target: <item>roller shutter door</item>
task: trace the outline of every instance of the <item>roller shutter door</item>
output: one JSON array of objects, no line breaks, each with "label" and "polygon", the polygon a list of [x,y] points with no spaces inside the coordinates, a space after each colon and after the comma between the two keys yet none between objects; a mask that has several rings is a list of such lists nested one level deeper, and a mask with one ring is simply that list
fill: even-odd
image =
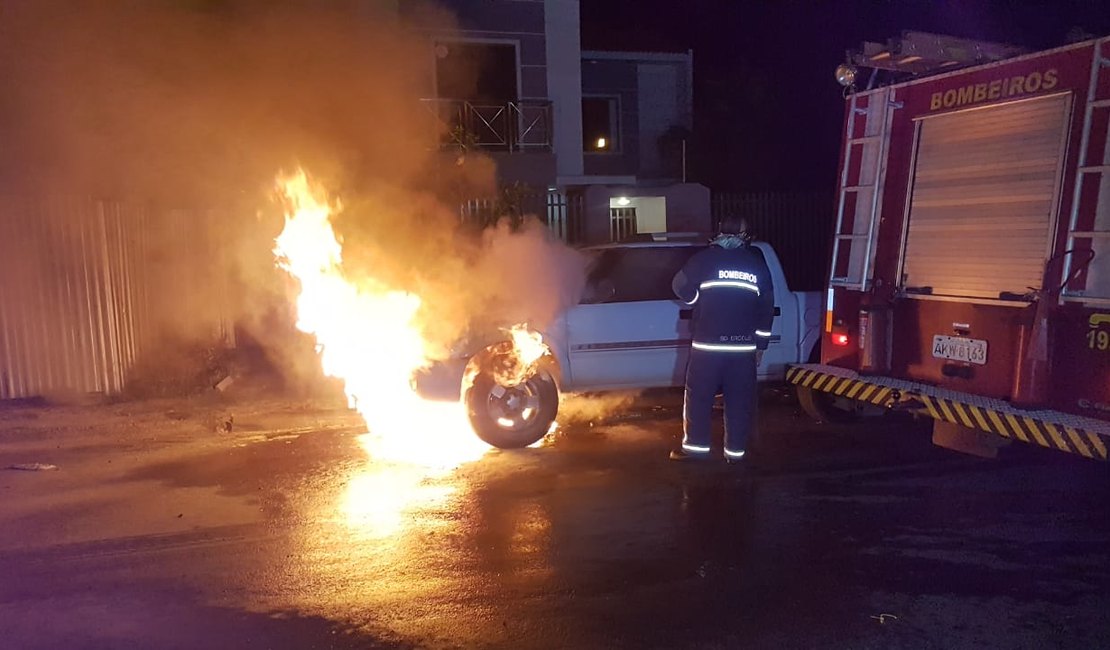
[{"label": "roller shutter door", "polygon": [[1058,95],[928,118],[921,121],[907,235],[903,282],[908,290],[950,296],[997,298],[1001,292],[1025,293],[1028,287],[1040,287],[1046,259],[1064,149],[1066,123],[1070,108],[1069,95]]}]

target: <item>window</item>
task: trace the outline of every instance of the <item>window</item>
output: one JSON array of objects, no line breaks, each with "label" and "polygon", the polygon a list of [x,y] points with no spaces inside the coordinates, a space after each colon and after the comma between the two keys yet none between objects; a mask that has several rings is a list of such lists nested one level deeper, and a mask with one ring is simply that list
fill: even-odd
[{"label": "window", "polygon": [[618,123],[618,99],[611,97],[583,97],[582,102],[583,146],[585,152],[610,152],[619,150]]},{"label": "window", "polygon": [[465,100],[477,104],[502,105],[518,100],[516,45],[509,43],[489,43],[458,41],[443,41],[436,44],[436,76],[437,96],[441,99]]},{"label": "window", "polygon": [[608,281],[616,292],[605,303],[668,300],[676,300],[672,287],[673,278],[691,256],[705,248],[702,246],[652,246],[654,247],[605,249],[595,258],[589,280],[591,287]]}]

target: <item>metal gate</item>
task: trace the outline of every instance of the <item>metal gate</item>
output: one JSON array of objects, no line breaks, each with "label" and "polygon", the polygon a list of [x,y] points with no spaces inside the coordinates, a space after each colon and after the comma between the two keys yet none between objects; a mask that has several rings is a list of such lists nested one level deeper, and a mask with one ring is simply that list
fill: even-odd
[{"label": "metal gate", "polygon": [[503,219],[516,219],[518,223],[526,217],[534,217],[544,222],[553,234],[570,245],[581,243],[583,236],[584,199],[580,192],[549,191],[545,192],[529,192],[516,195],[508,202],[502,197],[470,199],[460,204],[459,211],[460,220],[465,224],[477,229],[493,226]]},{"label": "metal gate", "polygon": [[637,233],[636,218],[636,207],[610,207],[609,211],[610,219],[610,241],[615,242],[621,241],[626,239]]}]

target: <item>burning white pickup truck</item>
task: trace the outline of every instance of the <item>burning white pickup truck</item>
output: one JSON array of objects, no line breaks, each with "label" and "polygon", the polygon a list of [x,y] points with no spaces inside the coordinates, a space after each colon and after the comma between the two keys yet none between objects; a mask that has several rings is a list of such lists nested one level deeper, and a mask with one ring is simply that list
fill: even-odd
[{"label": "burning white pickup truck", "polygon": [[[548,348],[530,356],[536,360],[523,369],[509,351],[530,345],[527,331],[513,330],[514,341],[503,341],[440,364],[422,374],[416,383],[420,392],[428,397],[464,399],[472,428],[483,441],[500,448],[526,447],[544,436],[557,416],[560,392],[593,392],[682,386],[691,338],[688,306],[676,299],[670,286],[673,276],[693,254],[707,247],[708,237],[685,234],[654,236],[651,241],[622,243],[590,248],[591,270],[583,301],[565,312],[542,335]],[[759,242],[752,244],[763,253],[774,280],[777,316],[774,322],[772,340],[758,370],[760,381],[782,380],[788,365],[811,360],[820,337],[821,296],[817,293],[790,291],[779,259],[769,244]]]}]

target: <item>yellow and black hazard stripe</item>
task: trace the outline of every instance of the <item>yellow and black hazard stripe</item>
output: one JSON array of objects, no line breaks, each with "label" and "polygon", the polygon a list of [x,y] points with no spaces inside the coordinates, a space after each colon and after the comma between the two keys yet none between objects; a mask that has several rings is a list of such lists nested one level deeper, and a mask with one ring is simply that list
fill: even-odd
[{"label": "yellow and black hazard stripe", "polygon": [[891,406],[903,397],[911,397],[920,401],[923,407],[917,411],[933,418],[968,428],[980,430],[1014,440],[1105,461],[1109,459],[1104,438],[1098,433],[1022,414],[982,407],[964,402],[917,393],[910,396],[899,395],[897,390],[857,379],[841,377],[806,368],[792,367],[787,370],[787,379],[790,383],[882,406]]},{"label": "yellow and black hazard stripe", "polygon": [[855,379],[842,377],[798,367],[790,367],[787,372],[787,380],[791,383],[855,400],[869,403],[880,406],[889,406],[898,398],[894,389]]},{"label": "yellow and black hazard stripe", "polygon": [[1003,437],[1100,460],[1107,461],[1107,447],[1099,434],[1021,414],[1000,411],[952,400],[923,395],[916,395],[924,403],[924,409],[931,417],[965,427],[999,435]]}]

